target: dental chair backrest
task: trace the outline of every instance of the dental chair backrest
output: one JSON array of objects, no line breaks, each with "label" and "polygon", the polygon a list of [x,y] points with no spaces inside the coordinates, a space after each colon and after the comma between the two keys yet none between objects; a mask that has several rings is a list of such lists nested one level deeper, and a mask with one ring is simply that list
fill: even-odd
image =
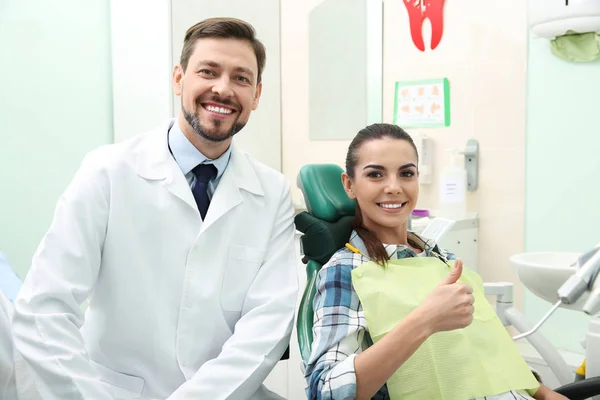
[{"label": "dental chair backrest", "polygon": [[302,167],[297,178],[297,184],[303,194],[308,211],[296,214],[295,221],[297,230],[304,233],[300,239],[304,257],[302,262],[306,264],[307,283],[303,293],[298,313],[297,326],[297,334],[302,360],[306,363],[310,355],[313,337],[312,333],[313,321],[313,301],[316,290],[316,278],[321,268],[330,258],[334,253],[346,244],[352,231],[352,225],[354,220],[355,202],[348,197],[341,183],[342,168],[333,164],[311,164]]}]

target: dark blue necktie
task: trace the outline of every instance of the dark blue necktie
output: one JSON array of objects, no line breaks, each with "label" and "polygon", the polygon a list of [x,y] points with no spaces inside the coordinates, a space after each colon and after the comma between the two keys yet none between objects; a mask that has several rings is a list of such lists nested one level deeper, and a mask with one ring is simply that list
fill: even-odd
[{"label": "dark blue necktie", "polygon": [[203,220],[204,220],[209,206],[210,201],[208,193],[208,187],[210,180],[215,178],[217,174],[217,168],[212,164],[200,164],[193,169],[193,172],[196,178],[196,181],[192,191],[200,213]]}]

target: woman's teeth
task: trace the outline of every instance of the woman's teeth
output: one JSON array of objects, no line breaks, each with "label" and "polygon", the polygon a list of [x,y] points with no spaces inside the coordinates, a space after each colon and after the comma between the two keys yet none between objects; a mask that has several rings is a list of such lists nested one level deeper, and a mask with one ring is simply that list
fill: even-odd
[{"label": "woman's teeth", "polygon": [[379,206],[383,208],[396,209],[400,208],[406,203],[396,203],[394,204],[379,204]]}]

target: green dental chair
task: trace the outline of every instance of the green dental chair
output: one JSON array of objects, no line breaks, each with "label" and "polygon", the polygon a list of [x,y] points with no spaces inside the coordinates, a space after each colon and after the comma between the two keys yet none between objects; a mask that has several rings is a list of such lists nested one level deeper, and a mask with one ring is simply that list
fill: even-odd
[{"label": "green dental chair", "polygon": [[[332,164],[310,164],[302,167],[297,178],[297,185],[302,192],[308,211],[298,213],[295,217],[296,228],[303,234],[300,240],[304,256],[302,261],[306,266],[307,280],[299,308],[296,326],[297,330],[297,336],[301,358],[306,364],[310,356],[313,337],[312,333],[313,321],[313,301],[316,290],[316,279],[320,269],[336,251],[343,247],[349,240],[354,219],[355,207],[355,202],[347,197],[341,182],[341,175],[343,170],[340,166]],[[565,385],[555,390],[572,400],[582,400],[600,394],[600,377],[594,377]]]},{"label": "green dental chair", "polygon": [[342,168],[332,164],[314,164],[302,167],[298,175],[297,184],[303,194],[308,211],[297,214],[295,218],[296,229],[303,233],[300,240],[304,256],[302,261],[306,264],[307,282],[301,301],[298,313],[297,328],[298,341],[302,359],[305,363],[310,356],[312,340],[313,312],[313,300],[316,290],[316,279],[319,271],[335,252],[346,244],[351,234],[354,217],[355,205],[354,201],[348,198],[341,183]]}]

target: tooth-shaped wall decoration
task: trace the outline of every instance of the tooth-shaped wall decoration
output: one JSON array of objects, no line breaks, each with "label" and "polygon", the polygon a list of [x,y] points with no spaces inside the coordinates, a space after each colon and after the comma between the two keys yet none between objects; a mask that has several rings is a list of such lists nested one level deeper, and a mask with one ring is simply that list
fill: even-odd
[{"label": "tooth-shaped wall decoration", "polygon": [[422,34],[422,28],[423,22],[426,18],[430,21],[432,29],[431,38],[431,50],[435,49],[439,44],[442,38],[443,32],[443,12],[444,0],[403,0],[408,12],[412,40],[416,47],[421,51],[425,51],[425,46]]}]

